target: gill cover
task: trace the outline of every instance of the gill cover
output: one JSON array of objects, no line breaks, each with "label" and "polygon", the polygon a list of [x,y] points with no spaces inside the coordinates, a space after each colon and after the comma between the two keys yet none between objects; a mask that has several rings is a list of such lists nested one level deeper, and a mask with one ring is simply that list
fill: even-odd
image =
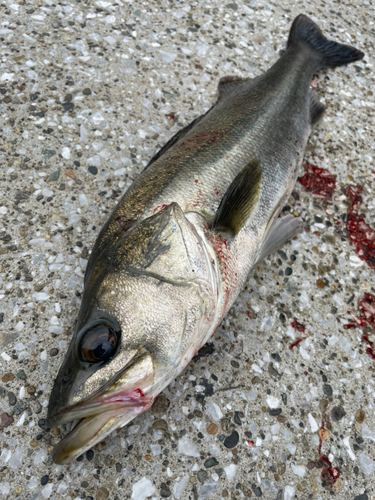
[{"label": "gill cover", "polygon": [[[173,203],[151,217],[137,224],[124,226],[119,219],[119,229],[110,240],[105,234],[106,245],[97,242],[88,265],[82,302],[76,330],[63,363],[57,376],[50,398],[48,417],[50,425],[55,425],[70,418],[67,413],[74,408],[78,417],[80,404],[97,397],[103,397],[117,390],[116,383],[126,375],[128,369],[143,352],[151,356],[153,364],[153,374],[146,372],[137,383],[145,395],[163,384],[162,380],[179,362],[189,342],[189,332],[193,331],[207,308],[207,301],[212,292],[211,285],[207,281],[207,262],[194,229],[177,204]],[[123,382],[120,390],[124,390]]]}]

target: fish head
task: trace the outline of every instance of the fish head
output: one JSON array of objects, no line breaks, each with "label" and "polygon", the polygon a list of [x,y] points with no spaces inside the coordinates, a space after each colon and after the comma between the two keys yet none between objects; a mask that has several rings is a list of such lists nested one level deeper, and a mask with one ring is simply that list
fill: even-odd
[{"label": "fish head", "polygon": [[62,464],[83,453],[115,429],[126,424],[151,406],[154,399],[177,375],[188,362],[201,344],[200,322],[203,314],[207,318],[208,293],[202,295],[202,285],[196,282],[206,264],[205,256],[197,242],[196,234],[179,207],[175,203],[139,224],[124,236],[110,240],[102,233],[99,238],[104,238],[105,244],[99,249],[95,246],[85,279],[85,287],[75,333],[56,379],[50,398],[48,420],[50,427],[80,420],[76,426],[55,448],[53,458],[56,463]]}]

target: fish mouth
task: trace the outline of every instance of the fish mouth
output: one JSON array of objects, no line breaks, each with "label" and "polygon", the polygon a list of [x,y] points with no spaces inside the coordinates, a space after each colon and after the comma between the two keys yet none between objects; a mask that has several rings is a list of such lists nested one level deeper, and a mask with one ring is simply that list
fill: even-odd
[{"label": "fish mouth", "polygon": [[146,397],[141,388],[136,388],[130,393],[126,390],[121,392],[109,395],[101,399],[96,397],[69,407],[57,414],[53,419],[53,425],[59,425],[66,424],[75,420],[91,417],[95,417],[104,413],[120,413],[128,409],[137,408],[143,408],[149,405],[152,397]]},{"label": "fish mouth", "polygon": [[132,420],[138,415],[152,406],[154,395],[144,395],[152,389],[154,378],[154,372],[151,355],[143,356],[114,382],[99,393],[87,399],[65,408],[50,419],[50,426],[62,425],[75,421],[79,421],[73,428],[54,448],[52,459],[57,464],[64,464],[88,450],[121,425],[124,425]]},{"label": "fish mouth", "polygon": [[140,389],[136,389],[132,394],[126,393],[117,393],[101,400],[95,399],[80,403],[68,408],[56,416],[54,420],[61,424],[63,424],[80,419],[77,424],[55,447],[53,451],[53,461],[57,464],[64,464],[89,449],[120,425],[129,422],[138,415],[150,408],[154,400],[154,396],[145,396]]}]

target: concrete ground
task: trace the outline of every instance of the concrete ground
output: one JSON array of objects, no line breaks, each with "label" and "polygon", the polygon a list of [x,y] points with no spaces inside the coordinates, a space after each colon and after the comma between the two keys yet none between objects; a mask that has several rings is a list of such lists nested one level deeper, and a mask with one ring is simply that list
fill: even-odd
[{"label": "concrete ground", "polygon": [[[0,159],[0,376],[0,497],[11,499],[206,499],[262,498],[275,500],[310,499],[373,499],[375,494],[375,378],[372,304],[359,302],[375,291],[375,273],[370,261],[362,260],[349,240],[346,221],[351,199],[342,191],[346,183],[363,185],[363,200],[356,213],[367,235],[364,252],[370,251],[372,231],[375,223],[373,136],[374,132],[374,6],[368,0],[354,4],[347,0],[301,2],[253,0],[181,2],[158,0],[148,2],[116,1],[1,0],[0,122],[1,126]],[[301,11],[313,17],[327,35],[365,51],[365,59],[350,66],[320,73],[314,84],[328,109],[325,117],[312,134],[305,158],[338,176],[332,200],[316,197],[298,182],[286,209],[303,216],[309,229],[257,267],[211,343],[164,392],[152,409],[67,466],[56,466],[51,459],[51,450],[67,429],[48,429],[45,420],[52,383],[66,352],[80,305],[85,264],[98,232],[121,195],[165,141],[212,105],[221,75],[257,76],[269,68],[285,45],[291,22]]]}]

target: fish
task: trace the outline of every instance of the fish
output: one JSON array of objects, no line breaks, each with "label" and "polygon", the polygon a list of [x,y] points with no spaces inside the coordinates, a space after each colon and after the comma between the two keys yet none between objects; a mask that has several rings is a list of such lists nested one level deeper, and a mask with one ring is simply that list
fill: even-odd
[{"label": "fish", "polygon": [[323,67],[332,68],[360,60],[365,55],[355,48],[328,40],[310,18],[301,14],[292,23],[286,49],[275,63],[263,74],[251,79],[232,76],[221,78],[218,88],[218,98],[209,111],[173,136],[152,159],[124,194],[101,230],[89,259],[84,279],[84,290],[75,331],[51,392],[47,418],[49,427],[76,422],[68,434],[55,446],[52,457],[55,463],[64,464],[91,448],[116,429],[124,426],[151,407],[156,397],[176,378],[215,331],[239,294],[252,268],[265,257],[304,229],[304,221],[291,215],[278,217],[295,184],[312,127],[323,117],[325,107],[311,88],[312,77]]}]

